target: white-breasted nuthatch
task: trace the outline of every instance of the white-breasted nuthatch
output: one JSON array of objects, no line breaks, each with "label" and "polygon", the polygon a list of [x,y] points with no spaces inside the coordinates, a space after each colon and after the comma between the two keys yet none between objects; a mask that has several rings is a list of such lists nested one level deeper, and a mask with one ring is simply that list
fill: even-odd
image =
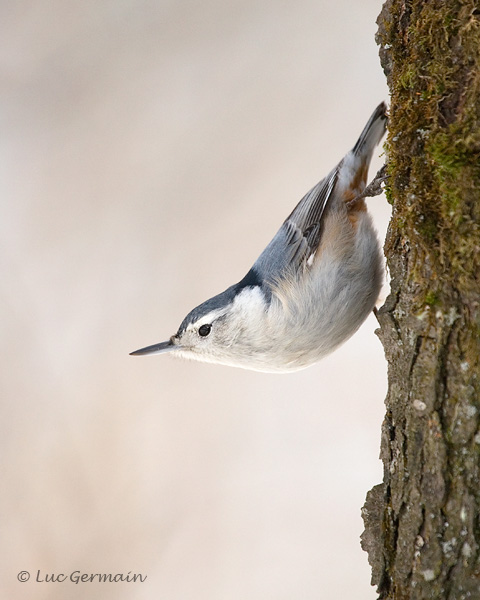
[{"label": "white-breasted nuthatch", "polygon": [[382,284],[383,263],[378,241],[364,200],[368,169],[374,150],[384,135],[386,127],[386,106],[383,102],[376,108],[354,146],[330,173],[304,196],[242,280],[196,307],[183,320],[176,334],[167,341],[132,352],[136,355],[170,352],[177,356],[260,371],[281,372],[297,370],[308,366],[322,358],[347,340],[360,326],[374,307]]}]

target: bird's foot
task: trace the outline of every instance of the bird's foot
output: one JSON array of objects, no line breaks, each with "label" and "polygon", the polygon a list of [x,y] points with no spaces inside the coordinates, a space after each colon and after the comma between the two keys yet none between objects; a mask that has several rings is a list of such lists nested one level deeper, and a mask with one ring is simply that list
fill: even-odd
[{"label": "bird's foot", "polygon": [[384,164],[379,170],[372,181],[365,187],[364,191],[346,204],[347,208],[350,208],[356,203],[364,198],[377,196],[383,192],[382,184],[387,180],[389,176],[386,172],[386,164]]}]

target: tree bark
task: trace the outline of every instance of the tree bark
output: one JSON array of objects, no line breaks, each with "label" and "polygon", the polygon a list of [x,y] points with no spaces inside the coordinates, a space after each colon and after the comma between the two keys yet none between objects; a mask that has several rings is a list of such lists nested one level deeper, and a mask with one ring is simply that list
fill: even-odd
[{"label": "tree bark", "polygon": [[387,357],[389,385],[380,454],[384,464],[384,481],[369,491],[363,511],[365,530],[361,538],[372,568],[372,580],[382,600],[480,600],[480,150],[480,2],[476,0],[386,0],[379,18],[377,40],[391,95],[387,151],[389,176],[386,196],[393,205],[393,215],[384,249],[391,278],[391,293],[378,313],[379,333]]}]

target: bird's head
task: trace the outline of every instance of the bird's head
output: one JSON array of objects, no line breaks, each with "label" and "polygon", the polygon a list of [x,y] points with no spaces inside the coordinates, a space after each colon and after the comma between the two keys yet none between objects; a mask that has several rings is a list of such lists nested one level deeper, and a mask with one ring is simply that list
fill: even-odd
[{"label": "bird's head", "polygon": [[244,286],[239,288],[237,284],[193,309],[182,322],[177,332],[167,341],[146,347],[131,353],[133,355],[159,354],[169,352],[176,356],[207,362],[240,366],[258,344],[258,336],[262,329],[262,321],[265,317],[266,307],[265,295],[259,286]]}]

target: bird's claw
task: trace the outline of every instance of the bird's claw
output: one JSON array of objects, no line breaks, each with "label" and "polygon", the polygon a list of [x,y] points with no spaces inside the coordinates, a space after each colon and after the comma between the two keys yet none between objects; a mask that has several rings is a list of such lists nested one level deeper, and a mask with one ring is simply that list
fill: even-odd
[{"label": "bird's claw", "polygon": [[372,181],[365,187],[364,191],[346,204],[347,208],[351,207],[357,202],[365,198],[377,196],[383,192],[382,184],[390,177],[386,172],[386,164],[384,164],[379,170]]}]

